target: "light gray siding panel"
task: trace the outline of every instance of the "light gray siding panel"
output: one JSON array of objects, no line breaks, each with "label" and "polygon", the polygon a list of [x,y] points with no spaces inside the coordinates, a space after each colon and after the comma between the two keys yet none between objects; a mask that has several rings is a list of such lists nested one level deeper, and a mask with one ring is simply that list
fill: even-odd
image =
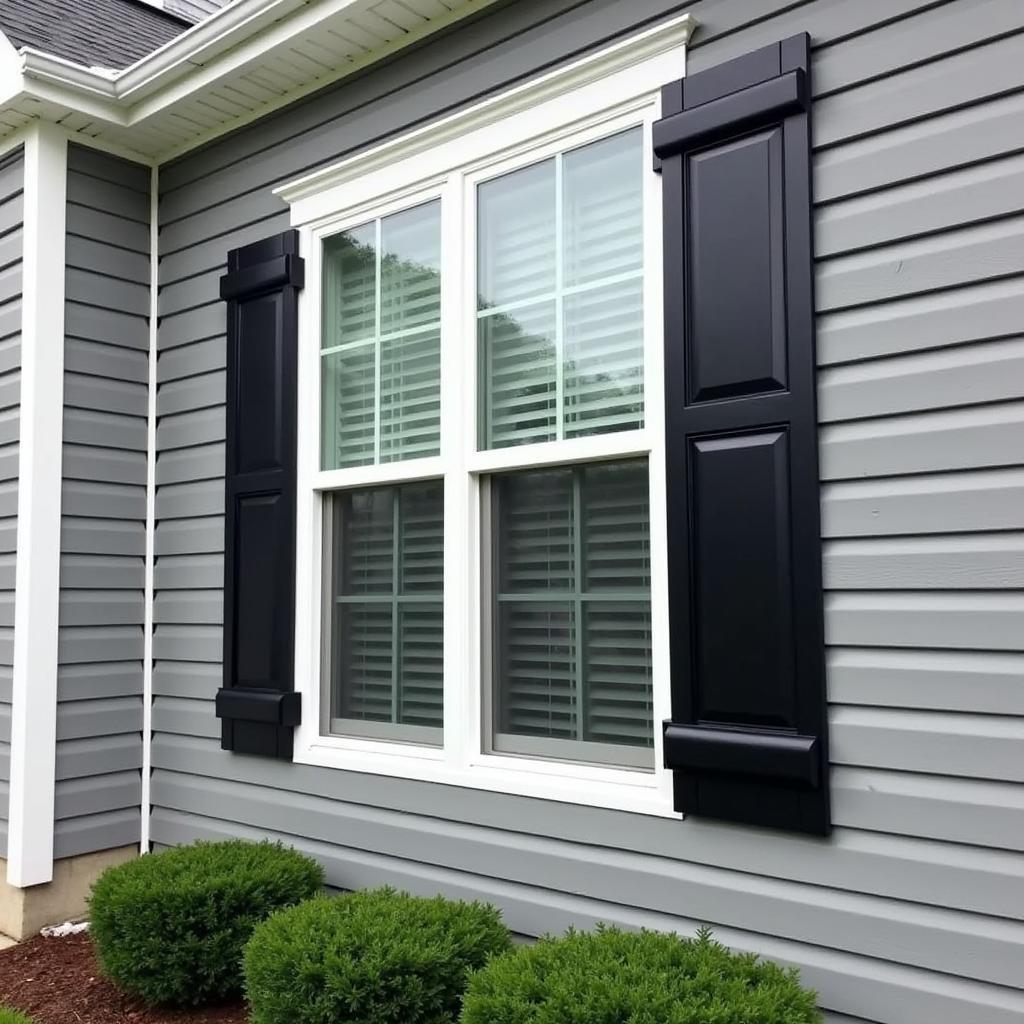
[{"label": "light gray siding panel", "polygon": [[62,560],[61,571],[61,585],[70,592],[90,589],[136,589],[143,586],[145,565],[142,559],[87,555],[68,555]]},{"label": "light gray siding panel", "polygon": [[1018,33],[918,67],[903,67],[893,75],[820,100],[816,103],[814,141],[817,146],[834,145],[842,141],[868,134],[1020,89],[1019,51],[1020,47],[1018,10]]},{"label": "light gray siding panel", "polygon": [[1014,402],[948,411],[944,410],[878,420],[858,421],[826,426],[819,435],[822,479],[843,479],[1016,465],[1024,440],[1024,403]]},{"label": "light gray siding panel", "polygon": [[939,182],[921,181],[827,206],[818,217],[816,247],[819,257],[954,227],[972,222],[992,219],[1020,211],[1022,207],[1021,190],[1024,183],[1024,158],[1017,156],[947,174]]},{"label": "light gray siding panel", "polygon": [[828,653],[829,696],[835,703],[898,708],[914,707],[924,710],[975,712],[984,714],[1024,715],[1024,655],[977,651],[959,652],[881,648],[855,648],[833,647]]},{"label": "light gray siding panel", "polygon": [[998,221],[869,251],[834,258],[823,264],[817,275],[816,294],[818,310],[826,311],[880,301],[1024,272],[1024,216]]},{"label": "light gray siding panel", "polygon": [[1024,852],[1024,791],[1020,785],[917,775],[909,773],[836,767],[832,769],[833,823],[880,832],[926,837]]},{"label": "light gray siding panel", "polygon": [[826,537],[875,536],[921,533],[944,533],[1020,529],[1024,524],[1024,470],[1014,468],[934,474],[877,480],[850,480],[826,484],[822,491],[823,533]]},{"label": "light gray siding panel", "polygon": [[[1024,715],[1024,224],[1023,11],[1011,0],[981,0],[972,7],[921,0],[704,0],[689,4],[667,0],[532,0],[496,7],[437,41],[162,168],[155,621],[153,835],[158,846],[223,835],[277,835],[322,857],[334,885],[392,884],[496,900],[515,929],[527,935],[601,919],[687,930],[706,920],[728,941],[798,965],[834,1017],[890,1024],[1010,1022],[1024,1014],[1024,782],[1018,750]],[[230,755],[220,750],[212,699],[221,682],[222,616],[224,309],[216,290],[227,250],[286,228],[287,212],[270,188],[593,47],[651,19],[687,8],[701,22],[687,61],[694,72],[796,31],[809,31],[816,51],[816,236],[822,492],[835,833],[827,842],[705,822],[668,820]]]},{"label": "light gray siding panel", "polygon": [[178,556],[171,554],[162,555],[154,573],[154,586],[161,591],[191,590],[198,588],[220,588],[224,581],[223,554],[189,555]]},{"label": "light gray siding panel", "polygon": [[148,354],[143,351],[77,339],[68,339],[65,348],[65,370],[82,375],[98,375],[99,383],[106,383],[118,389],[131,389],[133,385],[148,385]]},{"label": "light gray siding panel", "polygon": [[819,420],[828,422],[960,406],[1021,398],[1024,387],[1024,337],[1002,340],[898,356],[883,361],[851,364],[823,369],[819,373]]},{"label": "light gray siding panel", "polygon": [[17,523],[18,479],[18,446],[20,434],[21,297],[20,290],[21,275],[24,159],[20,148],[0,160],[0,268],[0,377],[0,480],[4,481],[0,487],[0,630],[0,859],[7,854],[9,751],[11,708],[10,668],[13,663],[14,581]]},{"label": "light gray siding panel", "polygon": [[824,545],[824,573],[826,587],[837,590],[917,589],[922,590],[975,589],[1007,589],[1024,587],[1024,534],[1016,533],[987,534],[835,541]]},{"label": "light gray siding panel", "polygon": [[63,509],[70,517],[82,519],[119,519],[127,515],[133,523],[144,521],[146,513],[146,495],[145,488],[102,482],[66,479],[62,493]]},{"label": "light gray siding panel", "polygon": [[71,818],[79,818],[85,815],[98,815],[121,811],[138,800],[139,784],[137,772],[128,771],[63,781],[57,784],[55,795],[55,819],[59,823]]},{"label": "light gray siding panel", "polygon": [[1024,613],[1024,593],[984,593],[969,591],[927,592],[857,591],[826,593],[826,643],[847,646],[911,647],[1015,651],[1021,650],[1021,624]]},{"label": "light gray siding panel", "polygon": [[162,352],[159,359],[161,381],[167,384],[178,379],[224,369],[226,365],[226,342],[222,336],[210,340]]},{"label": "light gray siding panel", "polygon": [[64,435],[59,656],[56,855],[69,856],[138,842],[141,798],[142,666],[144,605],[149,314],[149,169],[96,151],[70,146],[68,179]]},{"label": "light gray siding panel", "polygon": [[138,843],[140,809],[138,805],[109,812],[84,814],[79,817],[61,819],[55,822],[54,851],[55,858],[68,858],[100,850],[113,849]]}]

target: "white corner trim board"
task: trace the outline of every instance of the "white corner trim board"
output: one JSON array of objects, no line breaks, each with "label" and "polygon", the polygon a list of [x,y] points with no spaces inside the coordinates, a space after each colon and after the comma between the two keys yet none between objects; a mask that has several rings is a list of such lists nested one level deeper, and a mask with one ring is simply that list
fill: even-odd
[{"label": "white corner trim board", "polygon": [[150,833],[152,752],[153,651],[154,616],[155,518],[157,440],[156,428],[157,422],[159,275],[159,170],[154,165],[151,169],[150,200],[150,241],[151,257],[148,388],[147,459],[144,601],[143,704],[143,733],[140,826],[140,853],[149,853]]},{"label": "white corner trim board", "polygon": [[52,881],[53,861],[59,596],[64,339],[64,286],[67,155],[67,135],[53,126],[38,122],[25,137],[21,373],[18,512],[15,594],[7,882],[20,888]]}]

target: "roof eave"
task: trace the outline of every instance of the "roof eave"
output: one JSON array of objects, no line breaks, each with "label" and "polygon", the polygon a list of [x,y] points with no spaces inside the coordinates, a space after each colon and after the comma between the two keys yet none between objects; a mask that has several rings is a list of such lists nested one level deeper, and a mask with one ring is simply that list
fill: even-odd
[{"label": "roof eave", "polygon": [[[230,81],[232,75],[245,73],[333,18],[342,18],[370,7],[370,0],[237,0],[122,71],[87,67],[26,47],[6,63],[0,58],[0,109],[11,108],[28,117],[60,120],[60,108],[98,121],[115,129],[113,143],[157,160],[175,156],[340,79],[497,1],[467,0],[466,4],[360,57],[288,90],[252,114],[228,120],[187,140],[160,137],[160,116],[173,114],[177,106],[201,99],[204,91]],[[145,128],[138,138],[131,138],[132,129]]]}]

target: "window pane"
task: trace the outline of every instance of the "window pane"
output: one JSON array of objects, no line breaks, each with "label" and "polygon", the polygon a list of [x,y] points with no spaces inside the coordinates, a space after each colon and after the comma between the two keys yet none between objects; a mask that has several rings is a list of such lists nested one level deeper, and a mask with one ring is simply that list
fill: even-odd
[{"label": "window pane", "polygon": [[339,492],[331,496],[330,532],[325,542],[330,553],[328,601],[329,605],[327,649],[330,663],[330,728],[332,732],[439,744],[443,719],[443,484],[439,480],[405,485]]},{"label": "window pane", "polygon": [[384,218],[381,224],[382,261],[381,332],[385,334],[440,322],[440,203],[434,202]]},{"label": "window pane", "polygon": [[440,387],[440,330],[429,327],[426,331],[384,339],[381,344],[380,461],[385,462],[435,455],[439,449]]},{"label": "window pane", "polygon": [[485,447],[502,447],[555,439],[557,430],[556,353],[555,333],[556,307],[552,301],[507,313],[497,313],[480,320],[478,325],[483,382]]},{"label": "window pane", "polygon": [[635,429],[643,426],[643,151],[641,130],[637,127],[481,184],[478,188],[478,356],[480,368],[480,447],[493,448]]},{"label": "window pane", "polygon": [[322,347],[327,348],[348,342],[371,338],[375,332],[376,314],[376,283],[377,263],[375,223],[372,222],[324,240],[324,283]]},{"label": "window pane", "polygon": [[643,311],[642,282],[638,279],[608,285],[601,289],[584,291],[567,296],[564,303],[565,399],[565,437],[573,437],[640,428],[643,424]]},{"label": "window pane", "polygon": [[573,517],[573,470],[564,468],[507,474],[494,478],[492,487],[500,514],[498,518],[498,590],[500,594],[532,594],[548,591],[569,591],[573,589],[575,562],[575,523]]},{"label": "window pane", "polygon": [[372,464],[374,460],[375,408],[375,371],[376,355],[373,341],[321,356],[322,386],[322,464],[324,469]]},{"label": "window pane", "polygon": [[652,768],[653,722],[648,471],[643,459],[495,475],[491,480],[494,569],[494,621],[492,632],[494,687],[493,747],[496,751]]},{"label": "window pane", "polygon": [[322,426],[321,467],[334,469],[435,455],[439,452],[440,394],[440,203],[435,201],[376,221],[325,240],[324,251],[321,414]]},{"label": "window pane", "polygon": [[478,195],[478,309],[514,305],[553,293],[555,288],[556,248],[555,222],[556,178],[555,160],[549,160],[480,184]]},{"label": "window pane", "polygon": [[618,463],[595,463],[582,468],[580,474],[583,551],[582,564],[583,586],[588,592],[621,591],[649,592],[651,559],[649,498],[647,464],[641,460]]},{"label": "window pane", "polygon": [[642,181],[643,165],[641,129],[637,128],[566,153],[564,158],[563,191],[564,283],[569,287],[642,269]]},{"label": "window pane", "polygon": [[[577,655],[572,607],[567,603],[538,603],[511,601],[499,604],[499,636],[501,695],[497,733],[531,737],[551,737],[571,741],[576,736],[578,711],[575,678]],[[513,742],[508,749],[516,750]]]}]

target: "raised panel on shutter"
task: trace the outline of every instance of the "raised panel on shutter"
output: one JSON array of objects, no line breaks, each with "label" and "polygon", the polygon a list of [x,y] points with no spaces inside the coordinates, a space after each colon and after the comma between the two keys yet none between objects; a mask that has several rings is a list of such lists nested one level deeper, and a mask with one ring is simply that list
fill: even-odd
[{"label": "raised panel on shutter", "polygon": [[697,402],[784,389],[786,385],[785,279],[772,270],[783,266],[782,193],[782,131],[777,127],[687,156],[687,216],[690,224],[689,255],[690,328],[687,332],[688,401]]},{"label": "raised panel on shutter", "polygon": [[224,685],[217,695],[215,712],[222,721],[222,746],[237,752],[291,758],[293,729],[299,720],[299,695],[294,692],[295,534],[297,293],[303,284],[303,262],[297,252],[298,232],[289,231],[228,253],[228,272],[221,280],[221,295],[227,302],[227,358],[225,512]]},{"label": "raised panel on shutter", "polygon": [[662,119],[653,127],[654,153],[663,177],[666,407],[672,693],[672,719],[665,723],[665,762],[675,773],[676,808],[684,812],[820,834],[829,831],[829,808],[812,285],[809,39],[803,34],[665,86]]}]

